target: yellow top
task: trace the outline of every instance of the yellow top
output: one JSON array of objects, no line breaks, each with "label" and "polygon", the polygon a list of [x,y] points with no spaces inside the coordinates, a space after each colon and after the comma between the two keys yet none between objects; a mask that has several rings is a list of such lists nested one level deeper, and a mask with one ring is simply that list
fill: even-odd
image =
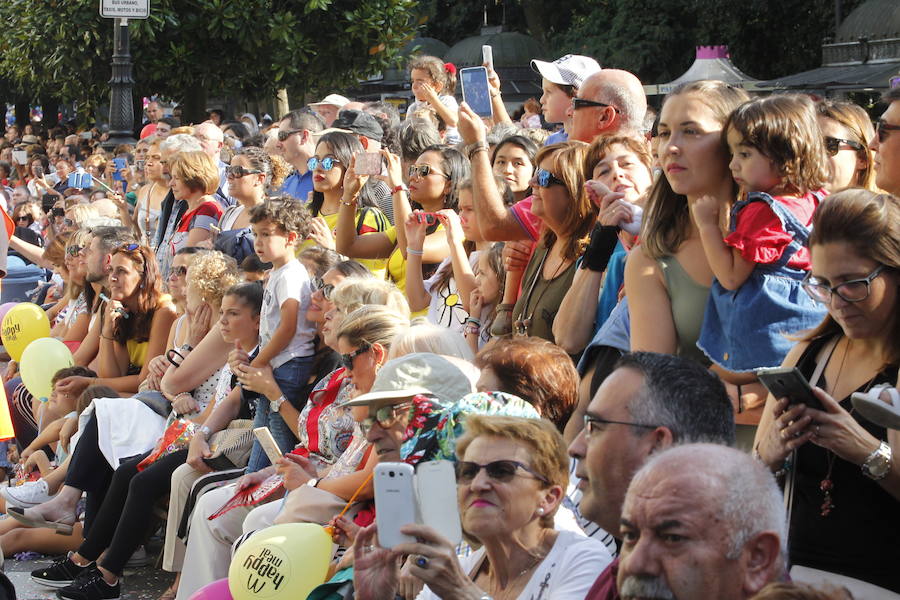
[{"label": "yellow top", "polygon": [[140,342],[131,339],[126,341],[126,346],[129,357],[129,364],[136,367],[143,367],[146,360],[146,357],[149,345],[149,340]]},{"label": "yellow top", "polygon": [[[360,235],[364,235],[372,233],[383,232],[389,227],[389,223],[383,213],[378,208],[358,209],[356,216],[357,230]],[[365,266],[378,278],[385,279],[387,259],[353,259]],[[337,224],[338,213],[321,214],[333,235]],[[297,246],[296,254],[297,256],[308,247],[315,245],[314,240],[306,240]],[[359,223],[360,210],[365,210],[365,214],[362,224]]]},{"label": "yellow top", "polygon": [[[387,276],[388,280],[393,282],[402,292],[406,293],[406,279],[407,261],[404,257],[400,249],[396,247],[397,237],[396,226],[392,226],[384,232],[395,246],[388,259],[387,266]],[[411,314],[411,318],[424,317],[429,313],[427,308]],[[437,226],[436,232],[444,229],[442,224]]]}]

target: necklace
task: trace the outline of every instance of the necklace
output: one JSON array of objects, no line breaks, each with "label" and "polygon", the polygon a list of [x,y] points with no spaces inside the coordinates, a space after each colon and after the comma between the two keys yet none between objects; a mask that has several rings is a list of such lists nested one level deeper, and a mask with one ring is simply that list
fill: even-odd
[{"label": "necklace", "polygon": [[543,550],[543,540],[537,545],[538,551],[533,554],[529,552],[532,556],[532,560],[514,577],[508,580],[504,588],[499,587],[499,581],[494,581],[494,575],[496,571],[492,570],[489,575],[492,584],[490,587],[495,588],[494,584],[498,585],[492,595],[493,598],[498,598],[503,594],[516,587],[513,585],[524,575],[536,567],[545,558],[548,552]]}]

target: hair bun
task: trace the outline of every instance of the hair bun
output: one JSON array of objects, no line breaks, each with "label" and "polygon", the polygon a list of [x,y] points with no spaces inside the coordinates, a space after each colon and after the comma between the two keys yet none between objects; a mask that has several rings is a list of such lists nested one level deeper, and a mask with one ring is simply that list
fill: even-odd
[{"label": "hair bun", "polygon": [[456,75],[457,71],[455,65],[449,62],[445,63],[444,64],[444,68],[446,72],[452,75]]}]

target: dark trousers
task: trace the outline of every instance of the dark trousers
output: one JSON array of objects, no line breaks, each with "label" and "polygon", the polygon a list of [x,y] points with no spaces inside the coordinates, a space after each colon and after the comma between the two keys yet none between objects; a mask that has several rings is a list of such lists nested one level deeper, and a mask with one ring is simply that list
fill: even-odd
[{"label": "dark trousers", "polygon": [[113,474],[113,470],[99,449],[98,430],[96,414],[92,413],[72,453],[65,481],[66,485],[83,491],[88,492],[85,510],[85,532],[87,533],[95,519],[102,503],[102,497],[109,485]]},{"label": "dark trousers", "polygon": [[101,566],[120,576],[125,565],[133,553],[145,539],[153,522],[151,515],[154,506],[158,500],[170,492],[171,476],[175,469],[186,461],[187,453],[185,448],[160,458],[141,471],[137,471],[137,466],[149,453],[123,461],[112,477],[108,487],[103,494],[102,502],[83,543],[78,551],[84,558],[95,560],[106,550]]}]

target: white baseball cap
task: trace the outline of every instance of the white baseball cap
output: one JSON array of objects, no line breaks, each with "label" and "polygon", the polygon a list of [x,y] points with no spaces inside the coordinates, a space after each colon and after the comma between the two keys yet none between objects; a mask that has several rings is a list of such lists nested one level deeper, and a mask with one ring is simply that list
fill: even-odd
[{"label": "white baseball cap", "polygon": [[541,61],[535,59],[531,61],[531,67],[545,79],[558,85],[569,85],[579,88],[589,76],[601,70],[601,66],[593,58],[586,56],[569,54],[550,62]]},{"label": "white baseball cap", "polygon": [[309,106],[330,105],[336,106],[340,108],[344,106],[351,101],[347,98],[338,94],[329,94],[321,101],[314,103],[310,103]]}]

